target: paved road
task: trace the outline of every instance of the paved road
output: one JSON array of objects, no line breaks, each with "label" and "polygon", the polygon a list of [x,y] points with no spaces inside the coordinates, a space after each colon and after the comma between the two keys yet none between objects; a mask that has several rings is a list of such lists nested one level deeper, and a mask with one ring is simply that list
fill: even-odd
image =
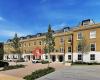
[{"label": "paved road", "polygon": [[100,65],[98,66],[93,65],[95,66],[75,66],[67,67],[63,69],[49,74],[38,79],[36,80],[100,80]]}]

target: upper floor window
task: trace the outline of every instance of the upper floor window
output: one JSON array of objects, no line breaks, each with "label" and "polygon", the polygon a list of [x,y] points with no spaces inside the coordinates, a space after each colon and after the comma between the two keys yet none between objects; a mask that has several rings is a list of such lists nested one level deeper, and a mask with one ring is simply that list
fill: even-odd
[{"label": "upper floor window", "polygon": [[72,36],[70,36],[72,35],[68,36],[68,41],[69,43],[72,42]]},{"label": "upper floor window", "polygon": [[26,43],[25,42],[24,47],[26,47]]},{"label": "upper floor window", "polygon": [[61,37],[60,42],[63,43],[64,43],[64,37]]},{"label": "upper floor window", "polygon": [[62,46],[60,49],[60,52],[64,53],[62,52],[64,52],[64,48]]},{"label": "upper floor window", "polygon": [[19,44],[19,47],[22,47],[22,44]]},{"label": "upper floor window", "polygon": [[78,52],[82,51],[82,47],[83,46],[79,45],[78,45],[77,49],[78,47]]},{"label": "upper floor window", "polygon": [[82,32],[78,32],[77,34],[77,38],[78,40],[82,39]]},{"label": "upper floor window", "polygon": [[91,51],[95,51],[96,49],[95,50],[96,46],[95,47],[96,44],[95,43],[91,43],[90,47],[91,45]]},{"label": "upper floor window", "polygon": [[30,43],[28,45],[30,48]]},{"label": "upper floor window", "polygon": [[34,42],[34,45],[36,45],[36,42]]},{"label": "upper floor window", "polygon": [[71,52],[71,46],[68,47],[68,52]]},{"label": "upper floor window", "polygon": [[42,41],[39,41],[39,45],[42,45]]},{"label": "upper floor window", "polygon": [[91,31],[90,34],[90,39],[95,38],[96,38],[96,31],[94,30],[95,31]]}]

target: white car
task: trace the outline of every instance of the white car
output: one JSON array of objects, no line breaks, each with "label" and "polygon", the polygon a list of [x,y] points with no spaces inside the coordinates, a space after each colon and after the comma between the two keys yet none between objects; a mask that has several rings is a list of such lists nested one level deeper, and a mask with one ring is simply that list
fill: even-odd
[{"label": "white car", "polygon": [[32,63],[41,63],[41,60],[39,59],[34,59],[36,60],[32,60]]}]

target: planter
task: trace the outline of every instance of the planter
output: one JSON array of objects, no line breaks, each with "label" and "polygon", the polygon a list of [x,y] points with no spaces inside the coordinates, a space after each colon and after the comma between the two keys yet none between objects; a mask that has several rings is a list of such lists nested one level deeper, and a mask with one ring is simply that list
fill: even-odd
[{"label": "planter", "polygon": [[66,66],[71,66],[71,63],[66,62],[65,65]]}]

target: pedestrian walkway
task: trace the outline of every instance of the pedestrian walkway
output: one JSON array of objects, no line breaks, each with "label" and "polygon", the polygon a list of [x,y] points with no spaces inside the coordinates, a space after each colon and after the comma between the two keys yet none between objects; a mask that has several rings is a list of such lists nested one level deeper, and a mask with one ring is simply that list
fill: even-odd
[{"label": "pedestrian walkway", "polygon": [[0,80],[23,80],[25,79],[18,78],[16,77],[3,74],[0,74]]},{"label": "pedestrian walkway", "polygon": [[89,66],[90,65],[85,66],[81,65],[83,66],[75,66],[67,67],[61,70],[57,71],[54,72],[44,76],[36,80],[100,80],[100,65],[98,66],[93,65]]},{"label": "pedestrian walkway", "polygon": [[[0,75],[1,74],[9,75],[15,77],[22,78],[28,75],[29,75],[36,70],[41,69],[47,68],[48,66],[48,64],[44,64],[38,63],[35,64],[31,62],[24,62],[20,63],[17,64],[21,64],[26,65],[25,68],[13,69],[12,70],[0,71]],[[57,70],[59,70],[65,67],[62,63],[50,63],[50,67],[53,67]],[[17,65],[14,63],[10,63],[10,65]],[[4,76],[4,80],[7,80],[5,78]],[[17,80],[19,80],[18,78]],[[0,79],[1,80],[1,77]]]}]

